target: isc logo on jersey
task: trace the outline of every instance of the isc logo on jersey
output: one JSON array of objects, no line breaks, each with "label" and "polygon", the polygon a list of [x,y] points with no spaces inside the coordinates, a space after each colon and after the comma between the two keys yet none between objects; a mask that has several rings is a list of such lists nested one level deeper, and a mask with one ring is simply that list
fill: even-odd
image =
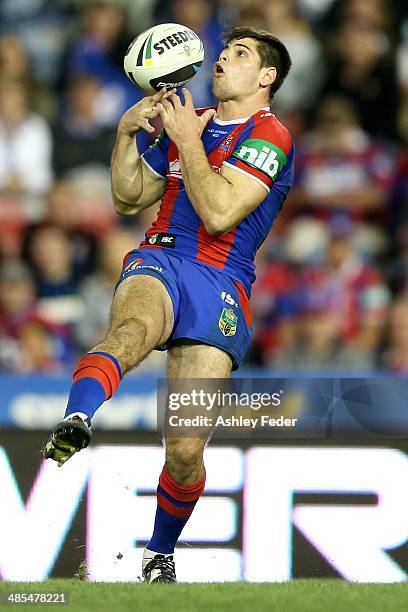
[{"label": "isc logo on jersey", "polygon": [[261,139],[248,139],[243,142],[237,150],[233,154],[233,156],[262,171],[273,179],[286,163],[287,158],[283,151],[269,142]]}]

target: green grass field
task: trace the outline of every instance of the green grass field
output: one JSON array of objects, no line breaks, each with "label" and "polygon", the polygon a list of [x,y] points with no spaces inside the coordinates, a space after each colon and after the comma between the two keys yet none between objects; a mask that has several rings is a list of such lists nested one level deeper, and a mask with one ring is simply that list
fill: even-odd
[{"label": "green grass field", "polygon": [[221,583],[201,584],[150,585],[142,583],[87,583],[77,579],[51,579],[46,582],[38,583],[10,583],[0,582],[0,595],[3,599],[0,605],[6,609],[27,609],[33,605],[4,604],[5,593],[14,592],[65,592],[69,598],[68,605],[36,605],[35,608],[70,609],[77,611],[105,611],[129,610],[179,612],[219,612],[259,611],[294,612],[370,612],[376,611],[406,612],[408,608],[408,583],[374,585],[370,584],[353,584],[338,580],[295,580],[288,583],[276,584]]}]

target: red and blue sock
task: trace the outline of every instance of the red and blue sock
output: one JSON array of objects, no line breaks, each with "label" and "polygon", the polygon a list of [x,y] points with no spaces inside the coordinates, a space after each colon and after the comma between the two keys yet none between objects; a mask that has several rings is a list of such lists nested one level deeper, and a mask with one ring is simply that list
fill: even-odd
[{"label": "red and blue sock", "polygon": [[178,539],[196,504],[204,489],[206,476],[205,470],[200,480],[195,483],[187,485],[178,483],[172,478],[165,465],[160,476],[159,483],[157,490],[157,507],[153,534],[146,546],[148,550],[164,554],[172,554]]},{"label": "red and blue sock", "polygon": [[91,419],[99,407],[117,391],[122,375],[120,364],[115,357],[106,352],[94,352],[87,354],[80,359],[75,368],[73,377],[73,381],[64,418],[68,417],[74,413],[80,413],[85,414]]}]

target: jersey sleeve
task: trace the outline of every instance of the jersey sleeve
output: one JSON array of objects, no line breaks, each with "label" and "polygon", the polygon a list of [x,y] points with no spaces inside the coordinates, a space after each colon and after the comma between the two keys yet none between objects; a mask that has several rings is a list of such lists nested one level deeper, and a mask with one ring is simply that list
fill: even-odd
[{"label": "jersey sleeve", "polygon": [[152,145],[143,153],[141,157],[143,161],[156,176],[165,179],[166,177],[168,166],[168,158],[167,156],[170,143],[170,140],[164,129],[163,129],[158,137]]},{"label": "jersey sleeve", "polygon": [[269,192],[278,176],[288,163],[288,159],[293,157],[293,144],[291,136],[285,127],[277,121],[275,116],[271,115],[249,126],[239,138],[230,157],[223,163],[228,167],[247,175],[260,184]]}]

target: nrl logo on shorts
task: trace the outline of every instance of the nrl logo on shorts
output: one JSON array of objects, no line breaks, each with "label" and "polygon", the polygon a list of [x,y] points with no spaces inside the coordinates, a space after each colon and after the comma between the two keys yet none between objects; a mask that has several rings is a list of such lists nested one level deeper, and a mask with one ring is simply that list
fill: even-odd
[{"label": "nrl logo on shorts", "polygon": [[231,309],[224,308],[221,314],[219,321],[219,328],[224,336],[232,336],[236,334],[237,328],[237,317],[233,310]]},{"label": "nrl logo on shorts", "polygon": [[152,245],[156,243],[158,236],[158,234],[155,234],[151,236],[148,241],[150,245],[151,243]]}]

